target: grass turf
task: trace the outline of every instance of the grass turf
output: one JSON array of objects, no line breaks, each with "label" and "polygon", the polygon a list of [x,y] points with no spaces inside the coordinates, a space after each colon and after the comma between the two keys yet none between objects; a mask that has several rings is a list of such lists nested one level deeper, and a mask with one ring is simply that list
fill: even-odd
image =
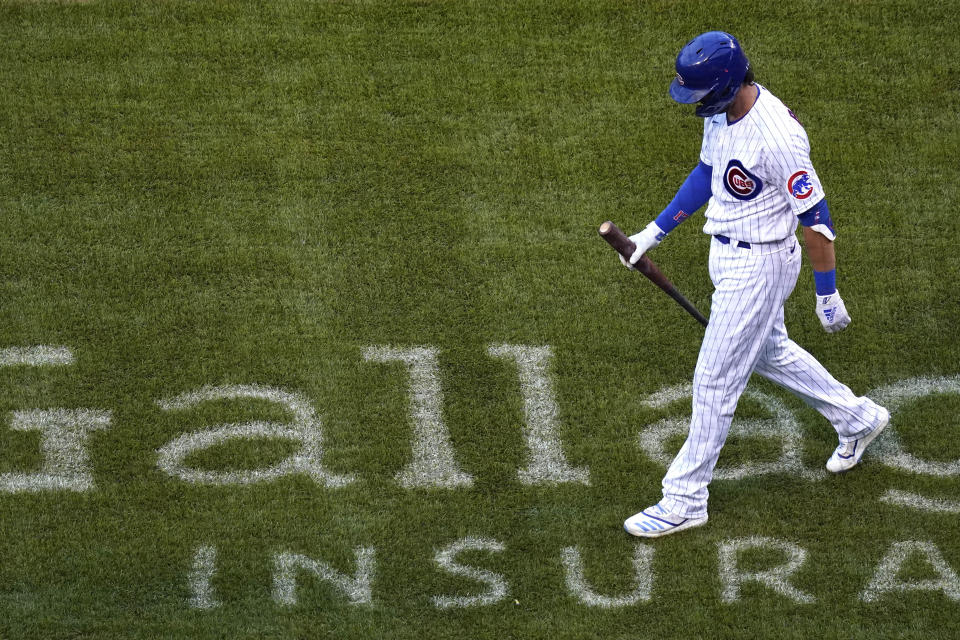
[{"label": "grass turf", "polygon": [[[913,593],[866,605],[856,599],[893,541],[930,540],[960,569],[957,516],[917,513],[876,501],[888,487],[950,498],[960,486],[955,478],[926,478],[868,463],[851,475],[814,482],[783,476],[714,483],[709,525],[656,543],[652,602],[610,611],[576,604],[565,589],[560,550],[579,546],[590,582],[601,594],[631,591],[633,541],[619,530],[621,519],[657,499],[662,470],[635,445],[638,429],[669,414],[640,407],[642,397],[690,379],[701,333],[694,323],[648,284],[624,272],[595,231],[609,217],[631,232],[657,213],[695,162],[701,123],[665,95],[676,51],[691,35],[717,26],[738,34],[763,83],[792,107],[806,126],[838,226],[839,278],[855,324],[839,337],[823,334],[812,313],[813,280],[805,270],[786,311],[792,336],[859,393],[907,378],[957,375],[960,259],[957,255],[958,62],[943,52],[960,28],[952,2],[825,3],[613,2],[104,2],[0,3],[0,208],[5,232],[0,240],[0,345],[65,344],[75,351],[76,365],[57,369],[0,368],[1,410],[82,406],[112,410],[111,429],[90,436],[94,492],[0,495],[0,634],[4,637],[798,637],[950,637],[960,625],[958,605],[941,594]],[[249,487],[194,487],[158,470],[156,450],[180,434],[220,423],[285,418],[274,404],[220,403],[185,414],[162,412],[156,401],[209,385],[256,384],[300,392],[322,415],[327,468],[359,478],[349,488],[326,489],[301,476]],[[476,478],[470,489],[403,490],[393,478],[410,459],[406,379],[401,366],[364,362],[367,345],[431,345],[438,350],[445,418],[460,466]],[[527,487],[516,480],[525,454],[516,370],[486,354],[493,343],[550,345],[564,451],[573,465],[590,467],[591,486]],[[799,606],[764,588],[746,585],[741,603],[721,603],[716,544],[748,535],[788,539],[809,552],[793,583],[818,601]],[[289,549],[352,573],[356,546],[377,548],[374,607],[352,607],[326,584],[301,575],[298,606],[282,608],[271,600],[273,553]],[[466,552],[461,560],[505,576],[509,598],[490,606],[440,612],[431,595],[478,593],[483,585],[439,571],[435,551],[466,535],[499,540],[503,553]],[[955,396],[938,396],[903,415],[902,439],[910,450],[930,459],[955,460]],[[709,307],[705,240],[695,220],[677,230],[654,258],[701,310]],[[286,443],[260,440],[210,449],[189,462],[218,470],[270,465],[290,453]],[[187,577],[197,545],[217,546],[216,610],[191,610]],[[804,464],[819,468],[834,444],[828,425],[792,398],[755,381],[785,402],[802,422]],[[41,463],[39,434],[0,429],[0,473],[34,469]],[[733,441],[721,464],[770,453],[755,443]]]}]

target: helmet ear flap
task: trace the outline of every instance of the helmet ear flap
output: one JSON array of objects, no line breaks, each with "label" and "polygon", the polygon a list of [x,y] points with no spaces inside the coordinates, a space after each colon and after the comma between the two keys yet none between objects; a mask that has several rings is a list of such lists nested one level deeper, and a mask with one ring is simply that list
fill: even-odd
[{"label": "helmet ear flap", "polygon": [[710,117],[724,112],[732,102],[737,92],[740,88],[741,84],[731,84],[717,91],[713,91],[698,102],[698,106],[695,111],[695,115],[702,117]]},{"label": "helmet ear flap", "polygon": [[729,99],[732,100],[736,93],[739,89],[741,85],[730,84],[723,89],[716,97],[717,101],[725,101]]}]

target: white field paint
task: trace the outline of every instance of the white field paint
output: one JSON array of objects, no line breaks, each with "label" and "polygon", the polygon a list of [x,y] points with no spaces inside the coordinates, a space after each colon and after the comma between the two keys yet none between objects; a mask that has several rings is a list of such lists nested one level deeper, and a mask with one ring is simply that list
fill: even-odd
[{"label": "white field paint", "polygon": [[484,593],[472,596],[434,596],[432,600],[437,608],[443,609],[490,605],[502,600],[508,596],[508,585],[503,576],[493,572],[459,564],[455,558],[461,552],[471,550],[501,552],[506,548],[503,544],[495,540],[484,538],[467,537],[459,540],[438,551],[435,556],[435,561],[442,569],[451,574],[468,578],[487,584],[488,588]]},{"label": "white field paint", "polygon": [[[867,603],[875,602],[890,593],[901,593],[911,591],[940,591],[951,600],[960,601],[960,579],[952,568],[948,565],[938,548],[932,542],[912,541],[895,542],[882,560],[869,584],[860,595],[860,600]],[[938,577],[938,579],[903,581],[898,577],[906,560],[917,553],[923,555]]]},{"label": "white field paint", "polygon": [[895,414],[912,401],[934,394],[960,394],[960,376],[939,378],[918,378],[905,380],[876,390],[868,394],[873,400],[886,407],[894,417],[884,433],[880,435],[865,455],[877,458],[885,465],[898,469],[920,474],[944,477],[952,477],[960,475],[960,459],[948,462],[923,460],[905,451],[895,431],[896,419]]},{"label": "white field paint", "polygon": [[278,604],[289,606],[297,604],[296,583],[297,572],[304,571],[311,573],[320,580],[328,583],[345,596],[352,605],[368,605],[372,603],[372,590],[371,585],[375,569],[375,548],[358,547],[354,550],[357,567],[353,577],[338,571],[326,564],[303,555],[286,552],[276,553],[274,559],[275,569],[273,583],[273,598]]},{"label": "white field paint", "polygon": [[514,360],[518,367],[520,387],[524,402],[525,425],[523,432],[529,452],[527,466],[518,472],[521,482],[530,485],[552,485],[568,482],[589,485],[589,469],[571,467],[564,456],[560,439],[558,422],[559,410],[549,371],[553,354],[550,346],[533,346],[510,344],[499,344],[488,347],[488,354],[494,358]]},{"label": "white field paint", "polygon": [[588,606],[607,609],[624,607],[650,601],[653,582],[653,563],[654,547],[640,544],[634,548],[633,567],[637,587],[630,593],[617,596],[607,596],[596,593],[584,578],[584,566],[579,549],[575,547],[567,547],[562,550],[561,560],[564,568],[566,586],[569,593],[578,601]]},{"label": "white field paint", "polygon": [[414,347],[403,349],[381,346],[370,346],[364,352],[364,358],[369,362],[385,363],[400,362],[406,365],[409,378],[409,395],[410,417],[413,428],[412,452],[414,458],[397,476],[398,483],[404,488],[451,488],[472,486],[474,478],[461,470],[456,462],[448,430],[442,418],[442,395],[436,349],[431,347]]},{"label": "white field paint", "polygon": [[215,572],[217,550],[215,546],[205,545],[197,548],[194,557],[193,567],[189,577],[191,596],[189,600],[189,606],[196,609],[209,610],[222,605],[215,597],[210,581]]},{"label": "white field paint", "polygon": [[[195,484],[222,485],[245,485],[273,480],[288,475],[305,474],[319,484],[333,488],[345,486],[355,479],[350,475],[336,475],[325,469],[322,464],[322,434],[321,423],[308,401],[298,394],[256,385],[237,385],[217,387],[207,387],[157,403],[165,411],[184,411],[206,402],[220,400],[256,399],[282,404],[293,416],[293,423],[255,422],[223,425],[207,430],[184,434],[158,449],[158,467],[170,475]],[[292,456],[269,468],[227,472],[207,471],[186,466],[183,461],[189,454],[236,439],[250,439],[255,438],[278,438],[301,442],[301,448]]]},{"label": "white field paint", "polygon": [[0,367],[27,366],[64,366],[73,364],[74,358],[72,351],[68,347],[60,346],[38,345],[40,346],[10,347],[0,349]]},{"label": "white field paint", "polygon": [[[806,558],[806,550],[788,541],[764,537],[749,537],[718,543],[719,572],[723,587],[721,597],[724,603],[733,603],[740,600],[740,589],[743,582],[750,581],[759,583],[779,594],[799,604],[815,603],[814,597],[801,591],[789,583],[789,579],[802,565]],[[772,549],[781,552],[788,557],[785,564],[762,571],[754,572],[743,572],[738,569],[738,554],[749,549]]]},{"label": "white field paint", "polygon": [[[811,480],[826,478],[826,473],[821,470],[816,471],[805,468],[802,462],[802,435],[799,423],[783,402],[767,394],[749,388],[743,395],[757,402],[774,417],[767,419],[734,419],[729,435],[770,438],[781,441],[781,455],[777,461],[750,463],[730,468],[717,468],[714,478],[718,480],[736,480],[768,474],[780,473],[792,475]],[[661,420],[647,427],[638,434],[639,446],[648,456],[666,466],[670,465],[674,456],[666,451],[665,442],[674,435],[687,435],[689,428],[689,418],[674,417]],[[661,409],[684,399],[692,400],[692,382],[661,389],[642,402],[643,406],[654,409]]]},{"label": "white field paint", "polygon": [[[762,537],[723,540],[718,543],[718,570],[721,587],[721,602],[740,603],[743,584],[750,582],[758,583],[797,604],[812,604],[816,602],[813,596],[794,587],[789,580],[806,562],[807,550],[787,540]],[[891,596],[914,591],[939,592],[954,602],[960,603],[960,578],[946,561],[937,546],[930,542],[904,541],[894,542],[877,566],[869,583],[855,598],[867,603],[877,602]],[[376,565],[376,550],[372,547],[359,546],[354,549],[356,568],[352,575],[304,555],[288,552],[274,553],[272,600],[283,607],[298,604],[298,580],[304,573],[326,583],[353,605],[370,605],[374,602],[372,589]],[[566,590],[578,604],[598,609],[616,609],[652,601],[654,546],[640,544],[635,547],[632,561],[636,584],[632,592],[615,595],[599,595],[587,582],[580,550],[576,545],[562,548],[560,558],[564,571]],[[457,559],[458,554],[471,551],[504,552],[505,545],[491,538],[467,537],[458,540],[436,552],[434,560],[440,568],[450,574],[475,580],[487,587],[481,594],[466,596],[433,596],[432,603],[441,610],[495,604],[508,598],[508,582],[501,574],[461,564]],[[215,572],[217,547],[205,545],[197,548],[192,569],[188,577],[191,591],[189,606],[196,609],[210,609],[222,606],[210,584]],[[758,572],[745,572],[738,567],[740,555],[751,549],[773,550],[787,558],[783,564]],[[934,578],[903,580],[900,575],[906,562],[914,556],[924,558]],[[421,579],[416,575],[410,575],[411,580]]]},{"label": "white field paint", "polygon": [[90,432],[108,429],[111,419],[111,411],[84,409],[51,409],[45,410],[16,411],[12,413],[11,429],[15,431],[38,431],[42,432],[41,447],[43,462],[38,473],[0,473],[0,493],[12,493],[66,490],[80,492],[88,491],[94,488],[94,481],[86,445]]},{"label": "white field paint", "polygon": [[960,514],[960,501],[935,498],[929,498],[909,492],[894,489],[890,489],[884,495],[880,497],[880,501],[885,503],[933,513]]},{"label": "white field paint", "polygon": [[[40,471],[36,473],[0,473],[0,493],[12,493],[67,490],[81,492],[93,489],[94,482],[86,445],[90,432],[109,428],[111,412],[85,409],[52,409],[13,412],[11,427],[13,431],[38,431],[42,432],[41,447],[44,458]],[[30,367],[73,365],[74,359],[71,349],[63,346],[40,346],[10,347],[0,349],[0,367],[32,366]]]}]

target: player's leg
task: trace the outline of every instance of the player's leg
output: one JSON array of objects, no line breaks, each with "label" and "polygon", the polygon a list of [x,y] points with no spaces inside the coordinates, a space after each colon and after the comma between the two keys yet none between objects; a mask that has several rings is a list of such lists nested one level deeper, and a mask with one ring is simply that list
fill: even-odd
[{"label": "player's leg", "polygon": [[845,385],[836,380],[814,357],[788,338],[781,308],[778,319],[756,364],[755,372],[784,387],[799,397],[829,420],[842,440],[856,439],[870,431],[878,424],[884,412],[883,408],[866,397],[858,397]]},{"label": "player's leg", "polygon": [[756,365],[756,372],[788,389],[829,420],[838,434],[839,444],[827,464],[827,469],[833,472],[847,471],[858,463],[865,449],[882,430],[890,419],[887,410],[866,397],[858,397],[845,385],[836,380],[815,358],[787,337],[781,309],[779,320],[772,331]]},{"label": "player's leg", "polygon": [[625,521],[624,528],[634,536],[656,537],[700,525],[707,521],[708,488],[738,402],[785,300],[793,290],[799,270],[799,251],[795,248],[766,255],[759,255],[713,240],[710,256],[710,274],[716,288],[713,296],[710,319],[700,351],[694,378],[693,411],[688,437],[663,478],[663,497],[659,503],[640,512]]},{"label": "player's leg", "polygon": [[794,265],[794,256],[785,252],[760,256],[724,244],[711,250],[711,263],[716,289],[712,298],[711,315],[697,362],[693,388],[693,413],[688,437],[664,477],[662,507],[674,514],[686,517],[699,517],[706,515],[709,484],[738,402],[777,318],[777,312],[793,288],[798,270]]}]

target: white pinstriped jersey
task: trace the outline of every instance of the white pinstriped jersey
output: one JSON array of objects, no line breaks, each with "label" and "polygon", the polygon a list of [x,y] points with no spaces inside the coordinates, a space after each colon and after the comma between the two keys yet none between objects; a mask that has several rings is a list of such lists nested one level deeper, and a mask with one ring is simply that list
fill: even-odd
[{"label": "white pinstriped jersey", "polygon": [[707,220],[703,230],[709,235],[723,235],[738,241],[758,243],[782,240],[795,233],[798,223],[797,216],[817,204],[825,195],[809,157],[809,142],[805,130],[790,110],[776,97],[760,85],[756,85],[760,91],[757,101],[743,118],[728,124],[725,112],[705,120],[700,160],[712,167],[711,198],[705,213]]}]

